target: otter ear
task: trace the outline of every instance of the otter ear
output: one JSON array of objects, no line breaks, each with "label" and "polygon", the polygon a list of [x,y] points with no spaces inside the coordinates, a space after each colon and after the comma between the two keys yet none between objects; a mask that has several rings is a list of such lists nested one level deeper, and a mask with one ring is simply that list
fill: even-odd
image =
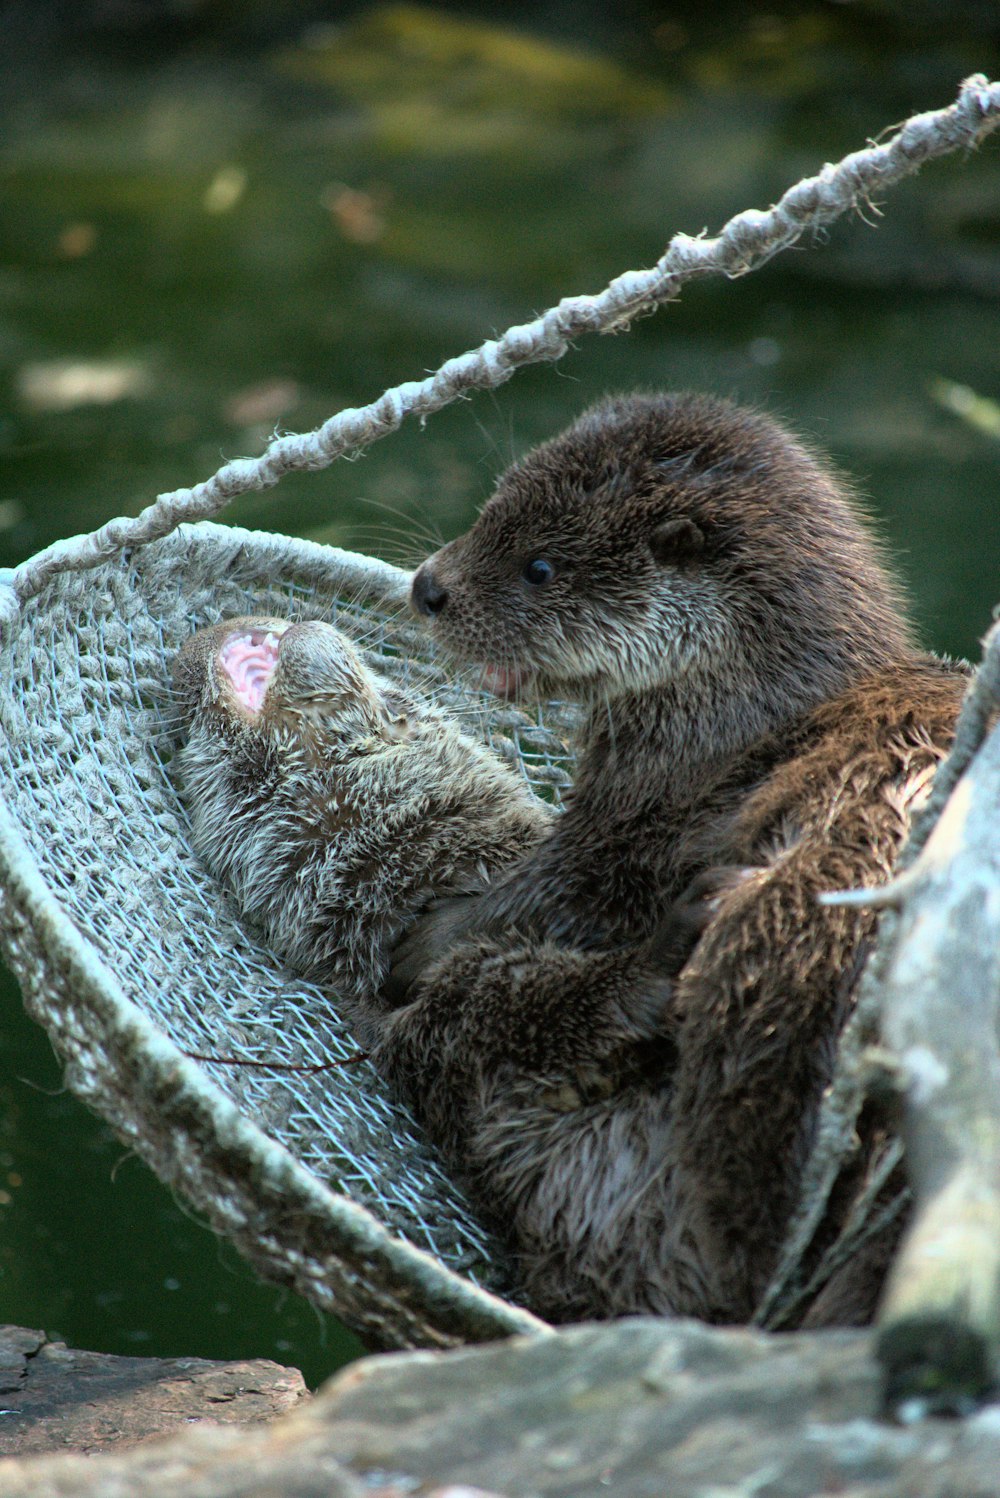
[{"label": "otter ear", "polygon": [[650,537],[650,549],[655,560],[662,565],[677,565],[694,559],[704,546],[705,538],[703,531],[689,517],[677,517],[660,523],[653,531]]},{"label": "otter ear", "polygon": [[404,714],[384,714],[381,725],[382,735],[386,741],[394,743],[409,742],[414,737],[414,730],[408,716]]}]

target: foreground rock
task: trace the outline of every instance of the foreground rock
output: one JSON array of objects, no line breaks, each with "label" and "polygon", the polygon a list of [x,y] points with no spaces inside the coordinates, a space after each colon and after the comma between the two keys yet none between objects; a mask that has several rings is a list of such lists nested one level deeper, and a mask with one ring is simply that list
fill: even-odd
[{"label": "foreground rock", "polygon": [[258,1423],[287,1412],[308,1395],[300,1372],[263,1360],[240,1362],[119,1357],[68,1349],[63,1343],[48,1341],[42,1332],[0,1325],[0,1457],[68,1450],[91,1453],[113,1446],[123,1446],[180,1429],[190,1430],[193,1422],[216,1424]]},{"label": "foreground rock", "polygon": [[1000,1407],[989,1407],[966,1421],[930,1421],[902,1429],[873,1419],[880,1391],[867,1335],[852,1333],[773,1337],[649,1320],[590,1327],[447,1354],[416,1353],[368,1359],[345,1370],[315,1398],[272,1424],[250,1429],[201,1428],[123,1453],[0,1461],[0,1492],[7,1498],[356,1498],[468,1497],[468,1487],[517,1498],[584,1498],[611,1493],[631,1498],[808,1498],[827,1493],[844,1498],[1000,1498]]}]

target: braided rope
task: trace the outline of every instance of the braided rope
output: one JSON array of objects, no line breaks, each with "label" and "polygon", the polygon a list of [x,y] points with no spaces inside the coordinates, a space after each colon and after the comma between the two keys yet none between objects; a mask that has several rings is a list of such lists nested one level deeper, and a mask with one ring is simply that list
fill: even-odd
[{"label": "braided rope", "polygon": [[91,534],[59,541],[0,580],[0,619],[33,596],[58,572],[95,567],[122,549],[139,547],[169,534],[180,522],[213,517],[233,498],[273,486],[288,472],[322,468],[396,430],[408,414],[425,417],[475,389],[499,387],[522,365],[560,359],[578,335],[620,329],[637,316],[675,298],[684,282],[708,272],[737,277],[755,268],[811,230],[817,230],[914,172],[931,158],[976,145],[1000,123],[1000,84],[975,74],[963,82],[954,105],[911,117],[886,141],[851,154],[794,185],[767,211],[749,209],[733,217],[715,238],[677,233],[653,268],[620,274],[599,294],[565,298],[532,322],[510,328],[499,338],[449,360],[426,379],[399,384],[365,407],[344,409],[311,433],[277,437],[259,458],[231,460],[201,485],[164,494],[134,518],[115,518]]}]

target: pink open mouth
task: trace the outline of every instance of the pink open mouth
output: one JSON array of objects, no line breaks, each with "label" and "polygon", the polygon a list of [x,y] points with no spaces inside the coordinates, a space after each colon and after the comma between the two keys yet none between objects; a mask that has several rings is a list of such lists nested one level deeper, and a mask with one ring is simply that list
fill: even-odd
[{"label": "pink open mouth", "polygon": [[273,630],[254,629],[235,633],[226,640],[218,655],[219,665],[228,677],[238,701],[248,711],[254,714],[259,712],[277,664],[281,635]]}]

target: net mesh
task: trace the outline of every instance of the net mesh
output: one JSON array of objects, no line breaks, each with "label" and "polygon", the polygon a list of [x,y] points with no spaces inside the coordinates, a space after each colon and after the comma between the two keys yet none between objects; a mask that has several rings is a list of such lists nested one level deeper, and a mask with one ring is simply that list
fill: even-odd
[{"label": "net mesh", "polygon": [[[358,1046],[338,1015],[335,998],[291,974],[244,923],[189,849],[186,817],[170,775],[175,740],[168,683],[174,655],[193,629],[242,613],[327,619],[362,645],[379,669],[425,692],[516,763],[535,788],[556,803],[568,782],[565,709],[533,720],[445,675],[404,613],[408,575],[366,558],[277,537],[200,524],[95,571],[58,575],[22,611],[3,648],[6,693],[0,706],[0,790],[10,821],[3,854],[8,866],[2,919],[8,957],[20,977],[32,1012],[46,1025],[67,1063],[67,1079],[172,1182],[235,1237],[250,1238],[249,1251],[270,1274],[305,1288],[383,1346],[467,1337],[461,1310],[442,1319],[426,1307],[458,1275],[469,1289],[505,1294],[511,1284],[507,1264],[410,1118],[390,1098],[368,1063],[352,1064]],[[357,1263],[321,1264],[304,1287],[298,1264],[306,1240],[329,1245],[322,1219],[247,1227],[260,1205],[261,1180],[245,1182],[251,1194],[233,1226],[232,1181],[213,1176],[211,1161],[229,1105],[264,1135],[254,1146],[266,1158],[268,1140],[356,1211],[361,1260],[376,1223],[426,1258],[401,1308],[358,1281]],[[191,1138],[201,1162],[177,1160],[176,1136],[189,1126],[179,1117],[163,1142],[162,1091],[172,1076],[193,1076],[183,1057],[216,1058],[198,1062],[212,1139]],[[60,943],[38,929],[38,901],[18,898],[14,864],[44,888],[99,975],[97,1000]],[[473,1296],[472,1322],[482,1316],[486,1335],[512,1329],[502,1302]],[[151,1025],[122,1037],[134,1010]],[[122,1073],[141,1071],[141,1086]]]}]

